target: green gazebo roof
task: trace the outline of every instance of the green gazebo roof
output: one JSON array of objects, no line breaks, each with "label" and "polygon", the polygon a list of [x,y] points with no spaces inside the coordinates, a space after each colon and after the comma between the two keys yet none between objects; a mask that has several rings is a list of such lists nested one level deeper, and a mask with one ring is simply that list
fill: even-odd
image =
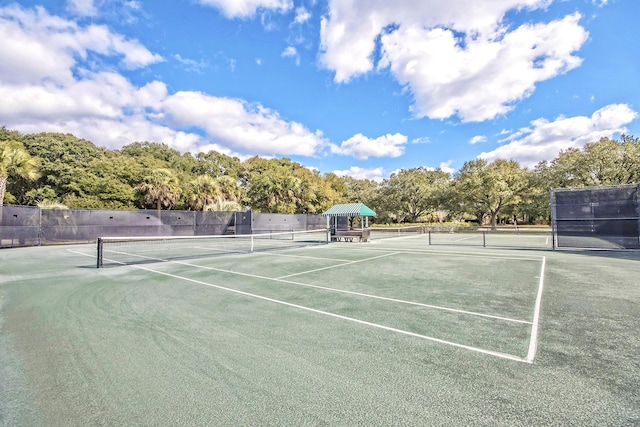
[{"label": "green gazebo roof", "polygon": [[368,207],[362,203],[351,203],[349,204],[339,204],[334,206],[322,214],[324,216],[354,216],[371,217],[376,216],[376,213]]}]

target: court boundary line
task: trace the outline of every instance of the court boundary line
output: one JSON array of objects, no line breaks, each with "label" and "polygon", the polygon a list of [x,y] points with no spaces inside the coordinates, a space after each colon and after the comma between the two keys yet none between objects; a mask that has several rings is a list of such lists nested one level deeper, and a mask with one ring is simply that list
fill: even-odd
[{"label": "court boundary line", "polygon": [[543,289],[544,287],[544,276],[546,264],[546,256],[543,256],[540,274],[538,290],[536,298],[534,313],[532,324],[529,347],[526,359],[526,363],[533,364],[536,356],[540,315]]},{"label": "court boundary line", "polygon": [[[417,234],[413,233],[413,234],[382,237],[378,237],[378,241],[387,241],[391,240],[392,241],[404,239],[415,238],[423,237],[426,233],[419,233]],[[375,241],[375,237],[371,236],[371,241]],[[362,243],[369,243],[367,242],[359,242]]]},{"label": "court boundary line", "polygon": [[[143,266],[127,264],[112,260],[109,260],[128,267],[150,272],[197,284],[215,288],[221,290],[294,308],[363,325],[425,340],[466,350],[517,362],[531,364],[527,360],[521,357],[505,353],[480,348],[466,345],[395,328],[346,316],[333,313],[263,296],[201,281],[169,273],[151,269]],[[70,250],[71,252],[92,257],[90,255]]]},{"label": "court boundary line", "polygon": [[468,240],[476,238],[479,238],[480,234],[476,235],[475,235],[458,239],[452,240],[452,242],[456,242]]},{"label": "court boundary line", "polygon": [[283,254],[284,250],[280,250],[276,251],[264,251],[254,252],[255,255],[271,256],[278,257],[284,257],[299,258],[317,260],[321,260],[341,262],[349,262],[352,260],[333,258],[328,258],[318,257],[303,255],[299,255]]},{"label": "court boundary line", "polygon": [[336,268],[357,263],[369,261],[389,256],[397,255],[397,252],[390,252],[392,253],[385,254],[378,256],[357,260],[348,261],[341,264],[337,264],[335,265],[318,268],[312,270],[301,272],[295,273],[274,278],[274,280],[280,280],[291,277],[307,274],[314,272],[321,271],[329,269]]},{"label": "court boundary line", "polygon": [[414,248],[405,250],[401,249],[380,247],[380,248],[359,248],[359,250],[370,251],[394,251],[400,254],[432,254],[464,257],[479,258],[502,259],[506,260],[531,261],[539,262],[543,256],[534,257],[502,256],[502,254],[491,253],[485,254],[478,254],[470,252],[446,251],[439,250],[419,249]]},{"label": "court boundary line", "polygon": [[[264,280],[323,290],[331,292],[340,293],[402,304],[421,307],[443,311],[485,318],[513,323],[524,324],[531,324],[530,321],[499,316],[440,306],[388,297],[345,290],[310,284],[288,280],[228,270],[215,267],[206,266],[175,260],[169,260],[148,256],[110,250],[113,253],[119,253],[160,262],[170,263],[225,273],[233,275],[248,277]],[[133,265],[106,258],[104,259],[122,265],[133,266]],[[370,259],[379,258],[378,256]]]}]

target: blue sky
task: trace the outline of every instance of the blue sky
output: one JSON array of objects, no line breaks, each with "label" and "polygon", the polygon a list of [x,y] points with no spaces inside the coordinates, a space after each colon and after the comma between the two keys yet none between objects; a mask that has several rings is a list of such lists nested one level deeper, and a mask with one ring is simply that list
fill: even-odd
[{"label": "blue sky", "polygon": [[245,158],[253,155],[289,157],[321,172],[380,180],[399,169],[424,166],[453,172],[475,157],[515,159],[528,168],[541,160],[552,160],[561,150],[625,133],[640,137],[640,59],[639,1],[633,0],[394,0],[180,0],[170,1],[124,0],[42,0],[13,2],[0,0],[0,125],[26,133],[46,131],[71,133],[113,150],[135,141],[163,142],[182,152],[216,151]]}]

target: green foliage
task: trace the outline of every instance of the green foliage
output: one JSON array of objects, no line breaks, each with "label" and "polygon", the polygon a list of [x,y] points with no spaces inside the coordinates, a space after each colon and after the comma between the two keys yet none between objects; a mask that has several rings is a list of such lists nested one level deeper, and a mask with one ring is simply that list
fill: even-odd
[{"label": "green foliage", "polygon": [[317,172],[313,172],[298,163],[285,158],[281,159],[265,159],[257,157],[249,158],[244,164],[245,169],[241,177],[241,181],[245,191],[244,199],[246,203],[259,212],[284,213],[320,213],[332,206],[340,199],[340,195]]},{"label": "green foliage", "polygon": [[0,204],[2,206],[7,185],[9,178],[17,176],[29,180],[34,180],[38,178],[38,168],[40,163],[38,158],[31,156],[22,143],[14,140],[4,140],[0,142]]},{"label": "green foliage", "polygon": [[214,199],[214,201],[204,206],[203,211],[223,211],[230,212],[237,211],[235,212],[244,210],[242,206],[239,202],[232,200],[226,200],[219,196]]},{"label": "green foliage", "polygon": [[42,209],[69,209],[69,207],[59,202],[54,201],[45,199],[37,203],[37,207],[41,208]]},{"label": "green foliage", "polygon": [[160,168],[151,170],[149,174],[145,176],[142,183],[135,187],[135,190],[143,194],[146,202],[150,205],[157,208],[157,210],[161,210],[162,206],[169,208],[175,205],[179,198],[181,190],[175,174],[171,169]]},{"label": "green foliage", "polygon": [[242,167],[240,159],[236,157],[231,157],[215,151],[210,151],[206,153],[199,153],[196,157],[197,161],[197,165],[194,172],[200,175],[206,174],[218,178],[224,176],[228,176],[237,179],[240,175],[242,171]]},{"label": "green foliage", "polygon": [[447,217],[451,219],[475,218],[479,224],[487,217],[495,227],[499,218],[511,220],[515,215],[519,222],[549,222],[549,188],[635,183],[640,181],[640,138],[624,135],[618,140],[604,138],[584,146],[563,151],[554,160],[541,162],[532,170],[525,169],[513,160],[499,160],[489,163],[481,159],[469,161],[452,177],[442,171],[421,167],[400,170],[381,183],[330,173],[323,175],[287,158],[269,159],[254,157],[244,161],[218,152],[183,154],[159,142],[134,142],[119,150],[107,150],[70,134],[49,133],[23,134],[0,127],[0,143],[2,159],[0,166],[0,187],[4,192],[4,202],[35,205],[45,200],[62,203],[72,208],[102,208],[125,209],[141,208],[240,209],[247,205],[259,212],[286,213],[320,213],[337,203],[361,202],[378,212],[377,222],[401,223],[434,221],[440,223]]},{"label": "green foliage", "polygon": [[342,191],[344,200],[341,202],[348,203],[363,203],[368,206],[372,207],[376,205],[379,191],[379,184],[372,180],[364,179],[358,179],[346,176],[342,178],[343,185],[336,183],[335,185],[336,191]]},{"label": "green foliage", "polygon": [[490,215],[492,229],[495,229],[499,212],[507,210],[510,215],[516,211],[522,200],[523,193],[527,187],[528,179],[526,170],[520,167],[518,163],[512,160],[497,160],[489,164],[485,159],[477,159],[465,163],[461,169],[455,176],[452,191],[453,199],[456,203],[449,207],[455,212],[476,215],[480,224],[485,215]]},{"label": "green foliage", "polygon": [[221,195],[221,189],[217,180],[209,175],[200,175],[188,183],[188,193],[189,191],[188,201],[189,207],[194,210],[204,210],[205,206],[213,204]]},{"label": "green foliage", "polygon": [[25,193],[25,197],[27,204],[32,205],[38,205],[42,201],[47,200],[52,201],[56,201],[57,195],[55,191],[49,186],[47,185],[42,187],[29,190]]},{"label": "green foliage", "polygon": [[443,206],[450,179],[449,174],[439,169],[434,171],[424,167],[409,169],[403,169],[393,174],[381,184],[380,193],[382,200],[380,204],[383,209],[380,214],[388,216],[399,222],[409,221],[415,222],[425,214],[435,212]]}]

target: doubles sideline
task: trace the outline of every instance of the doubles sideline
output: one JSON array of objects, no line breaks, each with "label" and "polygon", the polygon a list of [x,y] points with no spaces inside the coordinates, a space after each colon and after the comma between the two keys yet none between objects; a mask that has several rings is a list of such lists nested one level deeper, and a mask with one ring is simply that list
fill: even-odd
[{"label": "doubles sideline", "polygon": [[[537,297],[533,324],[531,322],[442,307],[367,294],[290,281],[279,278],[272,278],[209,267],[183,262],[165,260],[151,257],[141,256],[143,258],[164,262],[168,262],[198,268],[238,275],[314,288],[400,303],[488,318],[518,323],[532,324],[532,332],[527,357],[525,358],[504,353],[461,344],[437,338],[358,319],[283,301],[198,280],[137,265],[132,265],[114,261],[115,262],[133,268],[209,287],[298,309],[388,331],[471,351],[500,358],[529,364],[533,364],[536,350],[538,325],[540,309],[544,268],[544,258],[541,270],[541,278]],[[358,262],[375,259],[385,256],[396,255],[392,253],[363,260],[358,260]],[[94,256],[69,249],[70,252],[89,257]],[[340,265],[353,264],[354,260]]]}]

